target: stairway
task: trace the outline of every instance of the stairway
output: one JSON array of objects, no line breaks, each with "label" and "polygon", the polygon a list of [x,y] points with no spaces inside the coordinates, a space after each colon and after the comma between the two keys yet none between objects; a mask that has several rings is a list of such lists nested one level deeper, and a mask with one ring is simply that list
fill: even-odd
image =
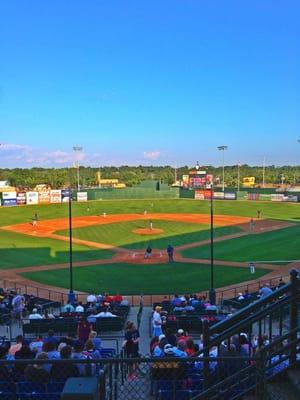
[{"label": "stairway", "polygon": [[252,394],[247,395],[243,397],[243,400],[300,400],[300,368],[295,369],[289,369],[283,374],[272,381],[267,383],[267,393],[266,398],[259,394],[256,395]]}]

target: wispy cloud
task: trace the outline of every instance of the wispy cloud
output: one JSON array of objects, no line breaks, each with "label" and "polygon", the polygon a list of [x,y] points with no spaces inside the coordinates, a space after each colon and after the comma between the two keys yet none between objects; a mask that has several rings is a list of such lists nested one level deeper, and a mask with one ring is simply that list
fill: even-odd
[{"label": "wispy cloud", "polygon": [[150,160],[154,160],[158,159],[161,155],[161,152],[159,151],[144,151],[143,156],[144,154],[144,158]]},{"label": "wispy cloud", "polygon": [[0,146],[1,157],[3,161],[5,161],[13,166],[17,165],[30,166],[42,166],[57,165],[59,166],[72,164],[74,162],[83,162],[86,158],[86,154],[83,152],[66,152],[59,149],[50,152],[43,149],[37,148],[32,147],[28,145],[8,143],[5,143]]}]

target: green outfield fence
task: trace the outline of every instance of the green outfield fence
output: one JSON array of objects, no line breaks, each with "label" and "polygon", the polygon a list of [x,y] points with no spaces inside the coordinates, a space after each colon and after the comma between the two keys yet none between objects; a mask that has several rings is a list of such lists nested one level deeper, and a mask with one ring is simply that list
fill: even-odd
[{"label": "green outfield fence", "polygon": [[[111,188],[103,189],[81,189],[88,193],[88,200],[102,200],[125,199],[174,199],[179,198],[179,188],[167,188],[158,191],[152,188],[142,187],[134,187],[130,188],[116,189]],[[74,190],[74,194],[76,197],[76,193]]]}]

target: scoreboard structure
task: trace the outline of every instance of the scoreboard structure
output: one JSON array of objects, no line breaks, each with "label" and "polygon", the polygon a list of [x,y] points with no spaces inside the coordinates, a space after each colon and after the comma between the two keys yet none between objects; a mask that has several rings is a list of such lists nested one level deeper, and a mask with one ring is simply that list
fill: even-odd
[{"label": "scoreboard structure", "polygon": [[211,185],[213,181],[213,175],[206,173],[208,172],[204,169],[201,168],[197,169],[192,169],[190,170],[188,175],[184,175],[183,178],[183,187],[187,189],[210,189]]}]

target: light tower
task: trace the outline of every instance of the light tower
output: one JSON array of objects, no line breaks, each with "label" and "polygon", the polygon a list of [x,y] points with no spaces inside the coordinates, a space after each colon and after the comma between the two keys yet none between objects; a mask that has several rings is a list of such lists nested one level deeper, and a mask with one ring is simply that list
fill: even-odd
[{"label": "light tower", "polygon": [[224,161],[224,151],[228,149],[228,146],[226,145],[222,145],[217,147],[218,150],[222,151],[222,167],[223,173],[222,186],[222,190],[224,193],[225,187],[225,178]]}]

